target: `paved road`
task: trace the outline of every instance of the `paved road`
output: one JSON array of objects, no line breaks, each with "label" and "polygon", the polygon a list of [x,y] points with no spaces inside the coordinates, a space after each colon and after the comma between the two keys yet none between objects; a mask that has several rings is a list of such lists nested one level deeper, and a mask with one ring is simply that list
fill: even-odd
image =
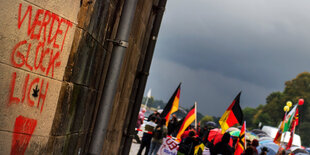
[{"label": "paved road", "polygon": [[[137,143],[135,139],[133,139],[130,151],[129,155],[137,155],[140,145],[141,144]],[[140,141],[142,138],[142,132],[139,132],[138,135],[140,137]],[[145,149],[144,149],[142,153],[144,155]]]}]

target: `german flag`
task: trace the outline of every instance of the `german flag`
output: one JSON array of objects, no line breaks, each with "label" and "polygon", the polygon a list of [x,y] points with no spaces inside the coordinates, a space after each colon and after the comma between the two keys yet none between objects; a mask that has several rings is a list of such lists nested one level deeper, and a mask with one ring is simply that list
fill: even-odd
[{"label": "german flag", "polygon": [[177,136],[176,135],[177,141],[181,142],[179,141],[181,141],[181,137],[184,132],[187,128],[196,118],[195,105],[190,109],[190,110],[184,119],[182,119],[182,123],[179,129]]},{"label": "german flag", "polygon": [[168,126],[170,115],[178,110],[179,104],[180,93],[180,89],[181,83],[179,85],[172,96],[171,97],[168,102],[160,116],[162,117],[160,118],[165,118],[166,120],[166,126]]},{"label": "german flag", "polygon": [[246,122],[244,122],[242,127],[240,133],[238,140],[237,140],[235,152],[234,154],[237,155],[241,155],[245,149],[246,144],[245,137],[246,126]]},{"label": "german flag", "polygon": [[240,102],[240,98],[241,92],[239,92],[239,93],[235,98],[232,103],[222,116],[220,120],[219,119],[219,123],[222,129],[222,133],[226,133],[224,132],[230,127],[238,123],[241,124],[242,124],[243,119],[243,115],[239,102]]}]

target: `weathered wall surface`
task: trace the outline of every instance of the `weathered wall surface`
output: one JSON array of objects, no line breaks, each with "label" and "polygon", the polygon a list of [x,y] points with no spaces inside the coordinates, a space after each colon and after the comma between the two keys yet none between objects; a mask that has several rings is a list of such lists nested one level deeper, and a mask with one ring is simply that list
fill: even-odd
[{"label": "weathered wall surface", "polygon": [[77,22],[77,16],[80,6],[79,2],[70,0],[70,5],[63,5],[63,1],[40,1],[36,0],[20,1],[9,1],[1,0],[0,11],[1,16],[0,21],[0,86],[1,90],[0,95],[0,137],[0,150],[1,154],[14,154],[19,153],[34,154],[38,154],[41,149],[45,148],[51,131],[58,99],[63,79],[64,73],[66,67]]},{"label": "weathered wall surface", "polygon": [[[105,39],[114,39],[120,18],[124,0],[56,0],[52,1],[44,0],[17,0],[9,1],[1,0],[0,5],[0,64],[0,121],[0,147],[0,154],[18,153],[23,154],[86,154],[88,149],[98,105],[106,77],[113,45]],[[128,105],[134,80],[137,75],[138,63],[142,61],[145,50],[153,15],[153,7],[159,0],[139,0],[129,41],[129,46],[125,56],[108,130],[105,139],[103,154],[119,154],[122,147],[121,141],[124,136],[124,128],[126,128],[126,116],[128,112]]]},{"label": "weathered wall surface", "polygon": [[121,71],[119,83],[114,103],[107,133],[105,139],[105,143],[103,151],[105,155],[106,154],[116,155],[121,154],[123,148],[122,143],[122,138],[125,136],[129,136],[125,132],[124,128],[126,128],[126,117],[128,117],[129,109],[128,109],[132,92],[134,82],[135,78],[139,75],[138,69],[139,61],[144,59],[145,52],[149,37],[151,28],[155,13],[154,9],[157,7],[158,0],[147,1],[143,0],[139,0],[137,6],[131,33],[129,40],[129,46],[124,59],[124,63]]}]

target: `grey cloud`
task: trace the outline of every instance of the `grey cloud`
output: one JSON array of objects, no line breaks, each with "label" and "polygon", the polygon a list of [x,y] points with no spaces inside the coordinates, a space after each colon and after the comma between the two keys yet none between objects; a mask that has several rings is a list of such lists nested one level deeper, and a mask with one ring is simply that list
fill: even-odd
[{"label": "grey cloud", "polygon": [[169,0],[159,36],[154,56],[154,60],[151,69],[151,74],[148,81],[147,87],[152,89],[156,98],[163,98],[166,102],[180,81],[183,81],[184,88],[183,89],[184,98],[180,101],[191,106],[195,99],[205,104],[206,111],[217,103],[221,103],[209,112],[216,115],[225,109],[239,91],[243,90],[242,99],[246,106],[254,107],[260,104],[264,104],[266,96],[273,91],[281,91],[284,87],[284,82],[293,78],[299,73],[305,71],[309,71],[310,61],[307,60],[310,56],[310,31],[308,30],[310,26],[310,1],[306,0],[295,1],[281,0],[236,0],[232,1],[210,0]]},{"label": "grey cloud", "polygon": [[199,107],[198,111],[205,114],[216,116],[220,116],[226,109],[231,103],[234,98],[238,92],[242,90],[241,103],[241,108],[250,107],[255,107],[260,104],[265,104],[265,96],[275,90],[266,89],[262,87],[254,85],[250,83],[223,76],[214,72],[203,70],[194,70],[185,66],[169,61],[155,59],[152,65],[152,70],[151,70],[148,84],[146,90],[152,88],[152,96],[158,99],[159,95],[166,103],[176,88],[179,82],[182,82],[181,92],[180,99],[180,105],[187,108],[191,107],[197,100]]},{"label": "grey cloud", "polygon": [[[168,10],[163,24],[167,23],[167,26],[163,25],[164,29],[160,34],[158,45],[158,49],[159,57],[180,63],[193,68],[199,68],[213,71],[228,76],[265,86],[270,88],[279,87],[286,78],[306,70],[310,63],[306,63],[310,48],[308,44],[310,35],[307,27],[310,27],[310,21],[301,21],[310,17],[310,16],[301,9],[295,5],[288,2],[278,6],[282,2],[252,1],[251,2],[239,1],[230,2],[224,1],[220,2],[206,1],[196,1],[192,7],[188,2],[183,8],[180,3],[178,6],[170,5],[175,12],[170,15]],[[184,7],[192,11],[181,11]],[[302,1],[304,4],[309,2]],[[286,8],[290,6],[290,10]]]}]

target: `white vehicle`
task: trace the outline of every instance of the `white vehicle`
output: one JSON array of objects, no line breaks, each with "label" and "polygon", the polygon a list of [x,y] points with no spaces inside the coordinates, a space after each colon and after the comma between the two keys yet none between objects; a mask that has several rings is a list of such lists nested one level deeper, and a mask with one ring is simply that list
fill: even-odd
[{"label": "white vehicle", "polygon": [[[262,131],[266,132],[268,136],[269,135],[272,139],[274,139],[278,131],[278,128],[273,127],[269,126],[263,126]],[[299,135],[295,134],[294,135],[292,145],[292,146],[301,147],[301,140]],[[284,132],[286,133],[282,133],[282,135],[281,142],[285,143],[289,143],[288,142],[290,138],[290,132]]]}]

